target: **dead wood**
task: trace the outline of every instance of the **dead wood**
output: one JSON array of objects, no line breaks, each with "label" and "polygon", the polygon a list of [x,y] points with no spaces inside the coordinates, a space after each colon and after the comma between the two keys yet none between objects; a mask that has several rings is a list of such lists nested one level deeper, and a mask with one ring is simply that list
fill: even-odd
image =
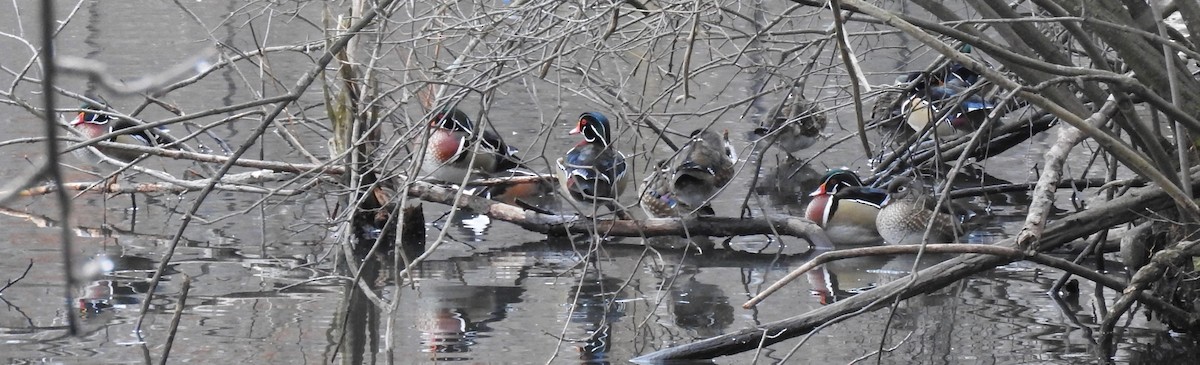
[{"label": "dead wood", "polygon": [[[950,192],[950,199],[955,199],[992,194],[998,194],[1027,191],[1031,191],[1036,187],[1037,182],[1030,182],[1026,183],[1018,183],[991,185],[985,186],[956,189]],[[1087,179],[1069,179],[1059,180],[1056,184],[1057,188],[1069,188],[1075,190],[1080,190],[1103,187],[1106,183],[1105,179],[1099,178],[1091,178]],[[1145,186],[1145,183],[1140,181],[1127,181],[1129,186],[1138,187]]]},{"label": "dead wood", "polygon": [[[1122,290],[1122,295],[1112,307],[1112,310],[1103,317],[1100,329],[1101,338],[1097,341],[1101,344],[1102,353],[1109,354],[1115,353],[1113,335],[1117,322],[1130,308],[1135,301],[1140,301],[1147,293],[1144,289],[1158,281],[1169,268],[1187,266],[1200,251],[1200,241],[1191,240],[1179,243],[1173,247],[1157,252],[1152,258],[1149,263],[1137,271],[1132,277],[1128,286]],[[1186,330],[1193,327],[1189,326],[1181,329]],[[1172,325],[1178,325],[1178,323],[1168,323]]]},{"label": "dead wood", "polygon": [[[202,190],[208,179],[201,180],[181,180],[170,182],[119,184],[121,183],[87,182],[79,182],[61,183],[61,189],[68,191],[97,192],[113,194],[134,193],[181,193]],[[236,174],[226,175],[215,188],[219,190],[278,195],[294,195],[302,192],[307,189],[285,190],[280,189],[274,190],[248,184],[278,181],[284,181],[297,177],[294,173],[283,173],[266,170],[260,170]],[[43,185],[22,190],[16,193],[22,196],[38,196],[52,193],[56,191],[57,187],[53,185]],[[0,191],[0,195],[9,193]]]},{"label": "dead wood", "polygon": [[[825,263],[855,257],[926,253],[935,254],[984,254],[1010,258],[1014,261],[1024,260],[1059,269],[1071,274],[1079,276],[1115,290],[1122,290],[1126,285],[1121,281],[1092,269],[1084,267],[1067,260],[1039,253],[1019,250],[1014,248],[992,245],[947,243],[949,244],[909,245],[892,245],[858,248],[824,252],[794,270],[742,305],[746,309],[752,308],[772,294],[802,275]],[[1151,303],[1154,307],[1166,308],[1171,312],[1186,318],[1187,314],[1158,297],[1145,297],[1140,298]]]},{"label": "dead wood", "polygon": [[608,236],[635,237],[668,236],[730,236],[764,234],[791,236],[808,240],[811,246],[833,247],[823,230],[813,222],[803,218],[784,215],[774,215],[757,218],[741,218],[707,217],[682,219],[678,218],[656,218],[641,220],[592,219],[579,215],[556,215],[539,213],[512,205],[469,195],[460,195],[459,190],[423,182],[414,182],[407,194],[423,200],[451,205],[458,195],[458,207],[485,214],[492,218],[512,223],[528,230],[554,236],[584,233],[590,234],[597,233]]},{"label": "dead wood", "polygon": [[954,161],[964,152],[970,153],[970,157],[980,160],[996,156],[1014,147],[1021,145],[1031,138],[1055,125],[1055,119],[1048,115],[1038,115],[1018,120],[1013,123],[1007,123],[991,131],[990,141],[966,152],[966,143],[969,138],[965,137],[936,146],[908,151],[900,151],[909,154],[911,158],[902,157],[897,160],[912,166],[927,165],[941,152],[941,161]]},{"label": "dead wood", "polygon": [[8,279],[7,284],[0,288],[0,293],[1,293],[13,285],[25,278],[31,269],[33,265],[33,260],[31,259],[29,263],[20,276],[14,279]]},{"label": "dead wood", "polygon": [[[218,155],[192,152],[156,147],[142,146],[130,144],[111,142],[96,142],[94,146],[114,150],[148,154],[168,158],[189,160],[193,161],[224,164],[229,163],[230,157]],[[345,167],[328,163],[319,165],[315,164],[298,164],[294,163],[237,158],[230,165],[235,166],[264,169],[281,172],[304,173],[317,173],[333,175],[344,174]]]},{"label": "dead wood", "polygon": [[[936,290],[967,277],[1015,261],[1012,257],[984,255],[964,255],[938,264],[914,274],[915,278],[902,278],[882,285],[869,291],[795,317],[765,324],[733,333],[654,352],[635,358],[633,362],[644,362],[677,359],[708,359],[755,349],[806,334],[818,327],[845,315],[865,309],[878,309],[894,299],[905,299],[920,294]],[[1162,190],[1155,186],[1131,191],[1127,194],[1084,211],[1067,216],[1048,225],[1037,247],[1042,251],[1053,249],[1062,244],[1115,225],[1125,223],[1141,217],[1145,212],[1166,209],[1173,206],[1173,200]],[[1194,315],[1170,311],[1169,308],[1155,307],[1153,302],[1146,302],[1148,307],[1166,314],[1173,320],[1182,321],[1181,325],[1193,328],[1200,326]],[[995,244],[1003,247],[1016,248],[1016,238],[1010,238]],[[1149,294],[1139,291],[1138,298],[1147,298]]]}]

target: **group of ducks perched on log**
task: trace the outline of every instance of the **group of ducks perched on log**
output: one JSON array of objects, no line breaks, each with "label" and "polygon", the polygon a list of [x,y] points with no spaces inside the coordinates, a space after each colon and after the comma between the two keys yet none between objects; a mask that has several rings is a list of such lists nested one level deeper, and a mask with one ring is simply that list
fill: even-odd
[{"label": "group of ducks perched on log", "polygon": [[[806,217],[822,226],[834,242],[863,242],[865,238],[881,239],[894,244],[920,243],[929,227],[929,242],[953,242],[958,235],[961,215],[951,213],[951,203],[944,209],[933,209],[936,201],[929,196],[920,182],[904,177],[896,177],[883,189],[865,186],[855,173],[846,169],[834,169],[825,175],[806,209]],[[655,165],[640,190],[640,206],[650,217],[687,217],[708,216],[716,214],[708,203],[733,179],[737,154],[727,130],[720,134],[707,129],[697,129],[690,134],[687,142],[671,157]],[[612,146],[611,121],[598,111],[581,114],[569,134],[581,134],[583,139],[555,163],[562,192],[575,201],[591,206],[605,206],[615,211],[620,210],[617,199],[628,183],[628,167],[624,155]],[[462,182],[473,176],[492,176],[520,166],[516,151],[490,131],[477,132],[467,115],[455,108],[445,113],[436,113],[429,125],[430,136],[423,165],[428,176],[447,182]],[[796,97],[790,97],[756,133],[763,137],[774,138],[774,144],[789,153],[811,146],[818,139],[827,119],[818,104]],[[916,91],[911,98],[920,100],[929,94],[924,91]],[[477,137],[480,149],[472,148]],[[979,109],[963,110],[964,115]],[[960,114],[952,118],[966,118]]]},{"label": "group of ducks perched on log", "polygon": [[[806,217],[822,226],[834,242],[863,242],[865,237],[897,244],[921,243],[928,230],[928,242],[950,242],[957,239],[962,215],[937,208],[921,183],[906,177],[893,177],[884,189],[866,186],[851,170],[839,169],[827,172],[806,208]],[[727,130],[722,133],[697,128],[678,152],[653,168],[640,191],[640,206],[651,217],[693,217],[715,215],[709,203],[733,178],[737,156]],[[535,175],[494,131],[478,128],[467,114],[454,107],[446,107],[433,114],[426,126],[428,142],[413,142],[422,157],[424,177],[457,184],[510,171],[522,171],[527,175]],[[932,130],[938,136],[962,135],[978,127],[994,105],[975,93],[979,75],[954,63],[936,72],[907,74],[896,82],[912,86],[887,108],[891,119],[902,120],[916,133]],[[613,147],[610,120],[598,111],[581,113],[570,134],[582,134],[582,140],[555,162],[561,192],[575,201],[592,206],[605,206],[626,218],[616,200],[629,182],[626,156]],[[794,94],[794,89],[753,134],[790,154],[815,144],[828,121],[820,105]],[[71,124],[84,135],[93,138],[136,125],[86,107]],[[542,184],[501,185],[488,191],[499,201],[514,202],[503,195],[519,196],[547,188]],[[144,128],[135,133],[119,134],[113,141],[154,146],[164,143],[158,134]],[[109,153],[112,157],[128,161],[137,156]]]}]

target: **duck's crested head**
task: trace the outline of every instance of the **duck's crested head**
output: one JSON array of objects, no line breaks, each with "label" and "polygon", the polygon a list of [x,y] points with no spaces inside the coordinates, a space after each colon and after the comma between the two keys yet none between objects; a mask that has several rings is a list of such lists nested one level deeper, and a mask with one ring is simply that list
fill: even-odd
[{"label": "duck's crested head", "polygon": [[863,186],[862,180],[858,177],[856,173],[848,168],[843,167],[828,170],[823,179],[823,183],[829,183],[840,184],[848,186]]},{"label": "duck's crested head", "polygon": [[472,121],[466,113],[455,107],[447,107],[434,114],[430,122],[430,126],[457,131],[463,131],[470,132],[473,127]]},{"label": "duck's crested head", "polygon": [[106,125],[113,119],[109,115],[97,113],[95,111],[104,109],[103,107],[89,103],[86,103],[80,106],[80,109],[84,109],[78,115],[72,125],[79,125],[84,123],[98,125]]},{"label": "duck's crested head", "polygon": [[607,117],[600,113],[594,112],[586,112],[581,114],[575,128],[569,134],[575,134],[582,133],[585,141],[589,143],[599,143],[607,147],[611,143],[609,127],[610,123]]},{"label": "duck's crested head", "polygon": [[811,193],[810,196],[815,196],[827,194],[835,194],[840,188],[850,187],[863,186],[861,179],[850,169],[843,167],[828,170],[822,179],[821,183],[816,190]]}]

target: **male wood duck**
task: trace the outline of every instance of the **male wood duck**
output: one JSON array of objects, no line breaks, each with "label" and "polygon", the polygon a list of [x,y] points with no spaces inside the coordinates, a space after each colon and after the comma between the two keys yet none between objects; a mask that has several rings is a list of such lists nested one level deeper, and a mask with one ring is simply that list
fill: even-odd
[{"label": "male wood duck", "polygon": [[[920,132],[930,123],[941,114],[941,110],[936,106],[920,95],[912,95],[902,103],[900,109],[906,117],[904,122],[915,132]],[[945,115],[938,119],[934,127],[934,132],[937,136],[946,137],[954,137],[970,133],[972,129],[966,118],[953,118],[949,115]]]},{"label": "male wood duck", "polygon": [[996,106],[987,100],[978,92],[967,92],[967,90],[980,80],[980,76],[959,64],[953,63],[948,69],[942,83],[930,87],[925,91],[930,100],[941,101],[955,101],[956,110],[950,123],[959,129],[966,128],[977,129],[991,111]]},{"label": "male wood duck", "polygon": [[906,116],[906,123],[915,131],[919,131],[936,118],[944,108],[952,108],[942,119],[937,121],[936,131],[939,136],[954,136],[967,134],[978,128],[993,108],[994,104],[986,100],[976,92],[966,93],[968,89],[981,79],[980,75],[954,62],[941,71],[928,75],[917,73],[911,73],[898,79],[897,82],[910,82],[921,78],[925,79],[917,83],[912,94],[902,104],[900,110]]},{"label": "male wood duck", "polygon": [[782,106],[767,119],[764,124],[754,130],[754,134],[761,138],[770,136],[774,138],[774,145],[778,147],[789,154],[811,146],[819,139],[828,122],[825,110],[818,103],[808,100],[792,92],[786,98]]},{"label": "male wood duck", "polygon": [[887,192],[881,189],[864,186],[860,179],[851,171],[844,169],[833,169],[826,174],[818,188],[809,195],[813,198],[806,207],[806,217],[821,226],[832,241],[836,243],[860,243],[877,242],[879,238],[876,226],[876,219],[882,205],[887,198]]},{"label": "male wood duck", "polygon": [[715,215],[708,201],[733,178],[734,164],[737,158],[735,150],[730,142],[728,130],[721,135],[708,130],[697,129],[691,133],[691,138],[674,160],[678,163],[666,162],[646,180],[646,187],[641,199],[642,205],[649,215],[660,217],[667,217],[687,215],[694,212],[704,215]]},{"label": "male wood duck", "polygon": [[[485,177],[520,166],[517,150],[505,144],[499,135],[490,130],[476,131],[470,117],[464,112],[452,106],[435,113],[428,126],[429,139],[422,169],[433,178],[444,182],[460,184],[470,176]],[[476,139],[479,143],[478,149],[473,145]]]},{"label": "male wood duck", "polygon": [[[99,109],[85,105],[72,123],[72,127],[89,139],[96,138],[109,133],[138,126],[138,124],[122,119],[99,113],[93,110]],[[109,139],[108,141],[122,143],[147,146],[156,146],[170,143],[167,138],[146,130],[141,131],[119,134]],[[143,154],[137,152],[122,150],[100,148],[101,152],[108,156],[121,161],[128,162],[137,158]]]},{"label": "male wood duck", "polygon": [[[554,214],[553,208],[557,208],[557,196],[555,192],[557,185],[547,180],[537,179],[537,180],[521,182],[491,185],[481,190],[478,194],[489,199],[513,205],[547,214]],[[540,174],[523,169],[513,169],[496,177],[523,177],[527,178],[540,177]]]},{"label": "male wood duck", "polygon": [[567,152],[565,156],[556,160],[560,175],[559,180],[563,190],[575,200],[586,203],[601,201],[611,207],[615,207],[615,200],[627,182],[625,178],[627,171],[625,156],[611,147],[610,124],[608,118],[598,112],[587,112],[580,115],[577,125],[568,134],[583,134],[583,141]]},{"label": "male wood duck", "polygon": [[890,244],[920,244],[927,227],[931,225],[929,243],[942,243],[953,242],[956,238],[955,227],[958,222],[955,216],[942,211],[934,211],[936,201],[924,191],[922,185],[906,177],[897,177],[890,182],[887,189],[888,199],[876,217],[876,226],[881,237]]}]

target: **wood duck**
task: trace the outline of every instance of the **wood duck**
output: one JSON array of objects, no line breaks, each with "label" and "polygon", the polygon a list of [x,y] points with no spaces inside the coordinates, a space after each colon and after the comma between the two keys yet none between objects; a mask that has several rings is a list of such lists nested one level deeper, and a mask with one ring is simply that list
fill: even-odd
[{"label": "wood duck", "polygon": [[[428,125],[429,140],[422,169],[432,178],[445,182],[458,184],[470,177],[487,177],[520,166],[517,150],[505,144],[499,135],[490,130],[476,131],[469,116],[457,108],[449,107],[435,114]],[[478,139],[478,149],[474,144]]]},{"label": "wood duck", "polygon": [[[906,116],[905,121],[908,126],[915,132],[920,132],[937,117],[941,114],[941,110],[920,95],[912,95],[901,104],[901,112]],[[938,119],[934,127],[934,132],[937,136],[946,137],[954,137],[969,133],[972,129],[969,123],[963,123],[967,119],[959,118],[951,118],[948,114]],[[959,121],[958,125],[954,121]]]},{"label": "wood duck", "polygon": [[881,189],[864,186],[860,179],[851,171],[844,169],[833,169],[826,174],[817,189],[810,194],[812,198],[806,208],[806,217],[821,226],[834,243],[862,243],[877,242],[879,238],[876,226],[876,219],[882,205],[887,198],[887,192]]},{"label": "wood duck", "polygon": [[691,138],[674,160],[678,163],[667,161],[646,180],[646,187],[641,199],[643,207],[651,216],[662,217],[681,216],[696,212],[702,215],[711,215],[716,214],[707,202],[732,179],[734,172],[734,164],[737,158],[735,150],[730,142],[728,130],[721,135],[711,131],[698,129],[691,133]]},{"label": "wood duck", "polygon": [[919,131],[936,118],[944,108],[950,108],[949,113],[937,121],[936,130],[938,136],[954,136],[967,134],[978,129],[995,105],[976,93],[966,93],[968,89],[981,79],[979,75],[957,63],[953,63],[941,71],[928,75],[917,73],[911,73],[898,79],[897,82],[910,82],[923,78],[921,82],[917,83],[912,94],[902,104],[900,110],[906,117],[906,123],[915,131]]},{"label": "wood duck", "polygon": [[568,151],[564,157],[558,159],[559,179],[562,188],[570,197],[578,201],[590,204],[599,201],[604,201],[611,207],[615,207],[615,200],[627,182],[625,178],[627,167],[624,155],[614,149],[611,144],[609,119],[598,112],[587,112],[580,115],[577,125],[568,134],[582,134],[584,140]]},{"label": "wood duck", "polygon": [[770,136],[774,138],[774,145],[778,147],[789,154],[811,146],[819,139],[828,121],[824,108],[818,103],[808,100],[792,92],[785,99],[783,104],[766,120],[766,124],[755,129],[753,133],[761,138]]},{"label": "wood duck", "polygon": [[[530,181],[491,185],[481,190],[479,194],[486,198],[547,214],[554,214],[552,208],[556,208],[557,197],[555,193],[556,185],[547,180],[538,179]],[[540,174],[523,169],[513,169],[500,176],[517,177],[540,177]]]},{"label": "wood duck", "polygon": [[889,182],[887,190],[888,198],[876,218],[877,231],[886,242],[893,244],[920,244],[928,226],[930,233],[929,242],[934,243],[953,242],[956,238],[955,230],[958,222],[955,216],[943,211],[934,211],[936,201],[924,191],[922,185],[906,177],[898,177]]},{"label": "wood duck", "polygon": [[950,123],[958,129],[969,128],[973,130],[979,127],[995,105],[985,99],[977,92],[968,93],[967,90],[979,80],[979,75],[957,64],[953,64],[948,72],[942,84],[929,87],[925,92],[932,101],[954,102],[955,109]]},{"label": "wood duck", "polygon": [[[137,127],[138,124],[126,120],[95,112],[96,108],[85,105],[72,123],[72,127],[89,139],[93,139],[112,132]],[[157,146],[166,144],[170,142],[167,137],[145,130],[140,131],[118,134],[107,141],[146,146]],[[108,156],[121,161],[128,162],[140,157],[142,153],[123,150],[100,148],[101,152]]]}]

